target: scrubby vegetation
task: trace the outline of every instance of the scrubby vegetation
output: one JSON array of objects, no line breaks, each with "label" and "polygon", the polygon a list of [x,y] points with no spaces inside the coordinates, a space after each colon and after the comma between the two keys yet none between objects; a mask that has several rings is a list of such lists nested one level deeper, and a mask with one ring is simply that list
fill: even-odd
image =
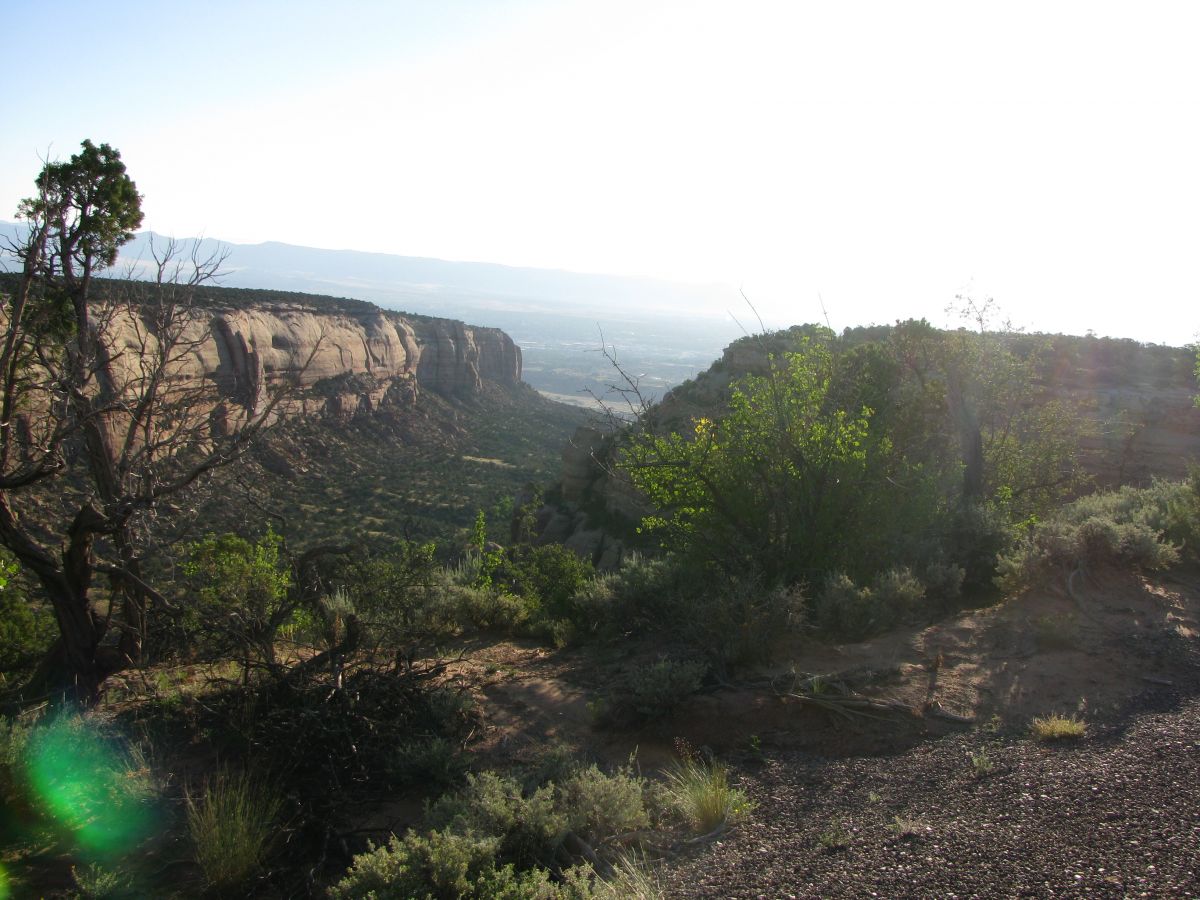
[{"label": "scrubby vegetation", "polygon": [[[696,694],[726,686],[803,641],[854,642],[1048,582],[1060,584],[1108,566],[1151,571],[1200,558],[1200,478],[1090,493],[1076,450],[1089,419],[1047,386],[1050,374],[1079,363],[1076,344],[987,330],[986,309],[967,303],[981,330],[941,332],[920,321],[840,335],[812,325],[738,341],[719,364],[607,438],[606,476],[627,490],[620,512],[595,495],[581,504],[592,525],[619,522],[640,502],[644,512],[608,568],[536,533],[543,492],[525,481],[546,478],[570,417],[523,397],[429,398],[411,407],[434,437],[391,421],[332,432],[323,424],[292,420],[267,433],[267,415],[215,443],[194,406],[159,406],[172,381],[164,374],[154,390],[106,400],[86,361],[113,348],[94,340],[133,301],[73,281],[76,266],[102,271],[140,219],[140,199],[113,149],[86,144],[82,156],[48,168],[26,210],[38,227],[5,296],[10,341],[0,371],[6,425],[0,432],[0,680],[9,717],[0,720],[0,837],[19,859],[70,867],[71,890],[85,896],[158,895],[169,870],[183,895],[572,898],[661,896],[655,859],[746,819],[754,810],[730,763],[684,744],[660,773],[586,763],[566,752],[496,771],[471,752],[488,728],[480,679],[459,663],[489,643],[615,655],[612,677],[582,687],[594,728],[666,737]],[[792,669],[754,682],[795,703],[855,721],[896,709],[855,694],[849,682]],[[1078,618],[1061,612],[1028,622],[1039,650],[1071,650]],[[1087,345],[1088,364],[1108,378],[1130,361],[1124,343]],[[229,298],[207,287],[204,266],[183,289],[189,316]],[[106,457],[103,415],[132,415],[124,457]],[[1083,720],[1050,715],[1031,724],[1039,741],[1081,735]],[[425,801],[423,815],[361,825],[362,808]],[[109,210],[84,219],[80,188],[103,186]],[[818,839],[828,851],[847,847],[851,834],[833,823]],[[55,414],[9,429],[10,414],[41,405]],[[1173,378],[1178,354],[1158,354],[1150,375]],[[995,764],[983,748],[968,757],[975,776],[988,776]],[[895,819],[897,838],[927,834],[923,821]],[[371,310],[343,300],[331,307],[352,316]],[[940,651],[928,661],[931,686],[943,662]],[[753,757],[762,763],[760,738],[748,735]]]}]

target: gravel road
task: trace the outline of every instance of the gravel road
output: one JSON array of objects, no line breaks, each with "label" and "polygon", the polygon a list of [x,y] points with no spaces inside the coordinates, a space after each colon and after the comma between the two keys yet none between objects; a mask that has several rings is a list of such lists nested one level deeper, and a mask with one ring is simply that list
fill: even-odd
[{"label": "gravel road", "polygon": [[[667,896],[716,898],[955,897],[1200,897],[1200,697],[1181,697],[1166,687],[1147,691],[1138,714],[1113,725],[1091,726],[1082,740],[1044,745],[1021,735],[991,734],[984,728],[928,743],[896,756],[830,760],[799,753],[768,754],[760,766],[744,768],[740,783],[757,805],[747,822],[674,864],[666,872]],[[995,768],[978,776],[969,754],[985,749]],[[821,846],[836,831],[846,842],[840,850]]]}]

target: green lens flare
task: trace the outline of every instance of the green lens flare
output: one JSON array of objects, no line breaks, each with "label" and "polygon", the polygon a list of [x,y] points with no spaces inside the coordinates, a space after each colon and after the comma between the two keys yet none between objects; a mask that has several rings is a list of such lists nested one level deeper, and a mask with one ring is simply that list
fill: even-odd
[{"label": "green lens flare", "polygon": [[51,816],[73,831],[81,848],[101,856],[112,856],[130,852],[149,833],[153,825],[153,790],[147,773],[134,767],[128,758],[103,739],[82,718],[68,715],[38,730],[30,740],[26,755],[27,776],[38,801]]},{"label": "green lens flare", "polygon": [[8,876],[3,866],[0,864],[0,900],[7,900],[10,896],[10,889]]}]

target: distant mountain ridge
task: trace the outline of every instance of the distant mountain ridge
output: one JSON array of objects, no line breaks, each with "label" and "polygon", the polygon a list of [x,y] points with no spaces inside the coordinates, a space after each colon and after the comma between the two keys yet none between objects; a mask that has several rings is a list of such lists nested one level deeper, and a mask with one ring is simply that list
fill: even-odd
[{"label": "distant mountain ridge", "polygon": [[[736,289],[725,285],[691,285],[648,279],[511,266],[480,262],[462,262],[350,250],[330,250],[280,243],[238,244],[207,238],[200,239],[202,253],[225,247],[230,251],[221,284],[231,287],[246,287],[347,295],[419,313],[468,318],[472,309],[516,309],[593,316],[598,309],[625,316],[686,312],[698,316],[719,316],[740,302]],[[140,232],[122,249],[122,264],[143,265],[150,259],[150,239],[160,242],[166,239],[151,232]],[[24,225],[0,221],[0,237],[17,237]]]}]

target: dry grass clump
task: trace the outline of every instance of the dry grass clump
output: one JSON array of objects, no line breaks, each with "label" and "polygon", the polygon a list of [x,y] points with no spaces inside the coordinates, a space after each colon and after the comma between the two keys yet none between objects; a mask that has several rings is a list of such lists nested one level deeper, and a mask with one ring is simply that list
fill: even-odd
[{"label": "dry grass clump", "polygon": [[596,900],[663,900],[666,895],[656,865],[641,852],[631,851],[618,855],[612,866],[611,874],[604,880],[597,880],[593,889]]},{"label": "dry grass clump", "polygon": [[1032,720],[1030,728],[1032,736],[1038,741],[1052,741],[1081,738],[1086,730],[1086,722],[1074,715],[1067,717],[1057,714],[1053,714],[1042,717],[1037,717]]},{"label": "dry grass clump", "polygon": [[666,791],[674,806],[693,828],[700,832],[708,832],[723,824],[735,822],[749,813],[754,806],[743,791],[730,785],[727,767],[718,761],[706,762],[693,756],[683,759],[666,772]]},{"label": "dry grass clump", "polygon": [[248,772],[234,774],[226,772],[211,779],[197,795],[188,794],[186,801],[187,824],[195,849],[195,858],[209,884],[219,889],[241,885],[261,869],[275,831],[275,821],[281,802],[268,785]]}]

